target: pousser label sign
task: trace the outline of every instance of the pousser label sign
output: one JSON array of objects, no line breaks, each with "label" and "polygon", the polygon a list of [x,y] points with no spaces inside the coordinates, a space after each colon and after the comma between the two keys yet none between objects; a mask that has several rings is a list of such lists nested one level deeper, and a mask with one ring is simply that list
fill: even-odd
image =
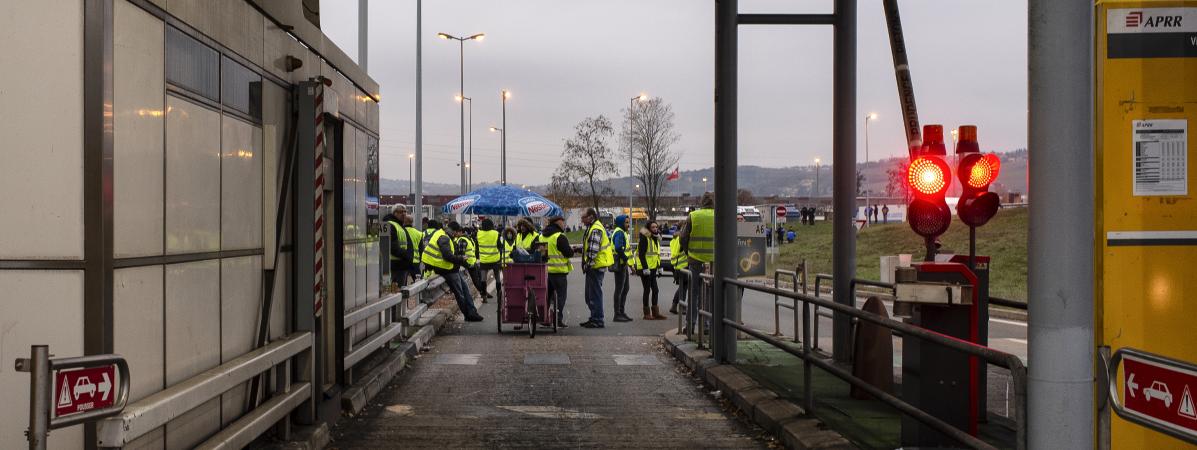
[{"label": "pousser label sign", "polygon": [[55,415],[59,417],[113,406],[116,397],[115,374],[115,366],[102,367],[60,371],[55,374]]},{"label": "pousser label sign", "polygon": [[1197,373],[1188,370],[1138,358],[1133,355],[1125,355],[1123,365],[1123,402],[1125,409],[1146,420],[1188,435],[1197,436],[1197,408],[1194,397],[1197,393]]}]

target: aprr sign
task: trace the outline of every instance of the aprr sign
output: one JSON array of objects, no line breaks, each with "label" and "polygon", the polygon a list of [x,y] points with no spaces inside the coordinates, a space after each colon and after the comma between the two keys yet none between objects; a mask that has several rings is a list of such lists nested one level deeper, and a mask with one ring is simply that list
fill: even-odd
[{"label": "aprr sign", "polygon": [[54,404],[55,416],[59,417],[113,406],[116,397],[114,383],[116,379],[115,366],[100,367],[60,371],[55,374],[55,387]]},{"label": "aprr sign", "polygon": [[1194,398],[1197,393],[1197,371],[1151,358],[1144,358],[1132,353],[1123,355],[1122,398],[1123,408],[1129,413],[1156,426],[1167,429],[1179,434],[1197,438],[1197,405]]}]

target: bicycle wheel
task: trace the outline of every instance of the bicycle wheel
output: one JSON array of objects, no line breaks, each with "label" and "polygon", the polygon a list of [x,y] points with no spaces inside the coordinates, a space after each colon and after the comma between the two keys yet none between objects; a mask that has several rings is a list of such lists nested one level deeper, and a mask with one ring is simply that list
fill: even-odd
[{"label": "bicycle wheel", "polygon": [[535,338],[537,325],[536,300],[534,292],[529,288],[527,291],[526,303],[527,307],[527,314],[526,314],[529,333],[529,338]]}]

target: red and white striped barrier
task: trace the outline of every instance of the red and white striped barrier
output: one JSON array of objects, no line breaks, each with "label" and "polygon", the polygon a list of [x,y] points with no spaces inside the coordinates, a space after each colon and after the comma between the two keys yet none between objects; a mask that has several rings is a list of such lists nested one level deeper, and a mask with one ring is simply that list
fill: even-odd
[{"label": "red and white striped barrier", "polygon": [[323,265],[324,243],[323,220],[324,214],[323,195],[325,181],[323,163],[325,152],[325,138],[323,113],[324,87],[321,83],[317,88],[315,103],[315,144],[314,149],[315,159],[314,163],[315,177],[314,187],[315,191],[314,202],[314,231],[315,235],[314,246],[314,311],[316,317],[321,317],[324,295],[324,269]]}]

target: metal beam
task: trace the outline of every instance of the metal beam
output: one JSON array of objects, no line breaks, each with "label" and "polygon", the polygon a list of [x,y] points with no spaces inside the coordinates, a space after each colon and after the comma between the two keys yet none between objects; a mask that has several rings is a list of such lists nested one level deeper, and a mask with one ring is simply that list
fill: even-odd
[{"label": "metal beam", "polygon": [[[838,20],[834,31],[833,82],[833,243],[833,302],[844,305],[855,306],[855,301],[850,282],[855,278],[856,232],[854,221],[856,202],[856,125],[857,43],[856,31],[857,19],[857,0],[835,0],[835,10]],[[833,322],[833,356],[837,361],[844,362],[851,360],[850,336],[851,330],[850,317],[837,313]]]},{"label": "metal beam", "polygon": [[715,175],[715,224],[714,293],[712,309],[712,347],[716,360],[721,363],[732,362],[736,357],[736,330],[724,325],[723,318],[737,320],[739,315],[737,290],[725,284],[723,279],[737,277],[736,253],[737,221],[737,142],[738,0],[715,0],[715,144],[714,149]]},{"label": "metal beam", "polygon": [[738,24],[743,25],[835,25],[836,21],[836,14],[738,14],[737,19]]},{"label": "metal beam", "polygon": [[1094,256],[1093,55],[1093,3],[1050,0],[1030,0],[1028,7],[1029,114],[1028,118],[1030,207],[1028,254],[1028,327],[1030,381],[1028,394],[1029,448],[1094,448]]},{"label": "metal beam", "polygon": [[415,175],[414,211],[413,226],[420,227],[422,222],[423,214],[423,161],[422,106],[422,0],[416,0],[416,62],[415,123],[415,156],[416,161]]}]

